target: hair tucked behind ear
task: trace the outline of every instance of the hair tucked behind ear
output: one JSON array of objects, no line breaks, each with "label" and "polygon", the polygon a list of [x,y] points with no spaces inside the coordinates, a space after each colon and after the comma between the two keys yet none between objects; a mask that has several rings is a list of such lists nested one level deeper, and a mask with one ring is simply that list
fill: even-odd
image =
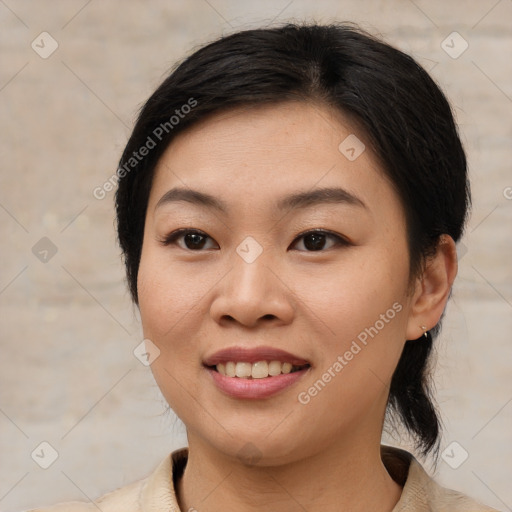
[{"label": "hair tucked behind ear", "polygon": [[431,333],[427,331],[427,337],[423,336],[417,340],[408,340],[405,344],[401,357],[393,375],[391,383],[388,404],[400,417],[423,455],[431,451],[438,453],[440,429],[440,422],[433,403],[429,385],[430,374],[428,364],[433,345],[433,338]]}]

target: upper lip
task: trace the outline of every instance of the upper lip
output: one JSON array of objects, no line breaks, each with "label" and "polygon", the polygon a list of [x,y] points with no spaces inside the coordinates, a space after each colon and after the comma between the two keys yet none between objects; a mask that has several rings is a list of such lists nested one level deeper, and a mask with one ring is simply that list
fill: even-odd
[{"label": "upper lip", "polygon": [[204,361],[205,366],[214,366],[220,363],[235,362],[244,362],[253,363],[261,361],[274,361],[287,362],[297,366],[302,365],[309,364],[308,361],[286,351],[266,346],[262,346],[251,348],[236,346],[222,349],[207,357]]}]

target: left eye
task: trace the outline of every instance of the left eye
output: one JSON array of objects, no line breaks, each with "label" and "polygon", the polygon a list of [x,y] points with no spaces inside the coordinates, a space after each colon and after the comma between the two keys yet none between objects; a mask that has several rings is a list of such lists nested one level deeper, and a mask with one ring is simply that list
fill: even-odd
[{"label": "left eye", "polygon": [[[349,245],[349,242],[340,236],[330,232],[320,230],[316,230],[301,234],[296,240],[301,241],[301,245],[309,252],[320,251],[336,246],[345,246]],[[327,240],[335,240],[329,246]],[[293,245],[298,245],[295,241]]]},{"label": "left eye", "polygon": [[199,230],[183,229],[179,229],[166,237],[165,239],[161,240],[161,243],[166,246],[173,245],[177,245],[182,248],[195,251],[205,249],[210,249],[213,247],[208,247],[207,239],[213,241],[207,234]]}]

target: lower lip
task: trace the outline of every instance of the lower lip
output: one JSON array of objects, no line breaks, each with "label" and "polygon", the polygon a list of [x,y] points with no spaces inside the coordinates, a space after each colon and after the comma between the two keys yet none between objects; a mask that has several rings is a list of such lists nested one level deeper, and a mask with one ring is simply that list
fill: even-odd
[{"label": "lower lip", "polygon": [[304,376],[309,368],[286,374],[270,377],[258,379],[250,379],[225,376],[210,368],[206,368],[212,377],[215,384],[219,389],[228,395],[236,398],[245,399],[262,399],[270,397],[291,386]]}]

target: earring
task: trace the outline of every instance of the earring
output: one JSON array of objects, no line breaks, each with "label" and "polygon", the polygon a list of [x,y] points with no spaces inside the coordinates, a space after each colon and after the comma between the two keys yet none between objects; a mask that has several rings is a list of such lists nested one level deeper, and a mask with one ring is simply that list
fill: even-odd
[{"label": "earring", "polygon": [[426,339],[428,337],[428,333],[426,326],[422,325],[420,326],[423,331],[424,331],[423,335]]}]

